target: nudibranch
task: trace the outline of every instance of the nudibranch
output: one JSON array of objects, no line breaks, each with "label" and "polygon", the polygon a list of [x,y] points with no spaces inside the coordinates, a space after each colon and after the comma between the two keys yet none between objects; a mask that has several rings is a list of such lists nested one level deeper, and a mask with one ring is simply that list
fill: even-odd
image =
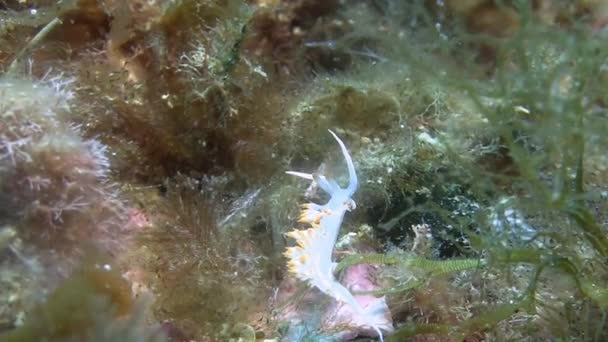
[{"label": "nudibranch", "polygon": [[358,181],[354,165],[350,155],[343,142],[331,130],[329,131],[338,143],[346,161],[349,178],[349,185],[345,188],[341,188],[335,181],[320,174],[310,174],[299,172],[287,171],[288,174],[315,181],[322,190],[329,194],[330,200],[324,205],[309,203],[302,205],[302,210],[298,222],[311,225],[307,230],[296,229],[286,234],[296,240],[296,246],[287,248],[283,255],[288,259],[288,270],[299,279],[317,288],[324,293],[351,307],[354,312],[361,317],[356,321],[361,321],[376,331],[381,340],[383,339],[378,320],[374,315],[377,308],[371,307],[363,308],[347,288],[336,280],[333,273],[336,265],[332,260],[332,254],[345,213],[355,209],[356,205],[352,198],[358,187]]}]

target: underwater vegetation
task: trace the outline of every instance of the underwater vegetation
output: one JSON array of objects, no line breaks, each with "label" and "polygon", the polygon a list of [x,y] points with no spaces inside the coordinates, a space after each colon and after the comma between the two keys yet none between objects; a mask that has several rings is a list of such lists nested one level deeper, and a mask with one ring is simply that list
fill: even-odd
[{"label": "underwater vegetation", "polygon": [[[160,329],[147,331],[143,319],[144,314],[140,312],[132,315],[136,304],[131,295],[131,289],[129,284],[116,269],[114,265],[107,263],[107,257],[97,253],[90,253],[75,272],[53,291],[43,303],[32,309],[23,325],[1,336],[3,341],[70,340],[104,341],[113,340],[136,341],[164,341],[164,335]],[[112,324],[108,324],[115,317],[124,318]]]},{"label": "underwater vegetation", "polygon": [[[2,1],[0,13],[0,341],[70,340],[185,341],[345,341],[377,338],[377,333],[344,312],[342,303],[292,276],[283,251],[297,251],[287,233],[298,228],[299,203],[327,203],[331,197],[321,191],[320,175],[344,187],[352,177],[329,129],[347,146],[358,181],[355,209],[345,216],[323,274],[353,296],[371,302],[385,298],[385,318],[395,329],[383,331],[385,341],[583,340],[604,342],[608,337],[608,153],[608,47],[608,5],[607,1],[515,0],[376,1],[270,0],[109,0],[37,1]],[[304,184],[285,174],[289,169],[310,173],[313,182]]]}]

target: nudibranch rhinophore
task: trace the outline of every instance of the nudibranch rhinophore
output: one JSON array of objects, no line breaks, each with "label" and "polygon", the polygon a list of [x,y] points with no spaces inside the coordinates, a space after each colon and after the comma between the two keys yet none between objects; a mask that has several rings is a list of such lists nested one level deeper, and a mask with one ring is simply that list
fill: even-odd
[{"label": "nudibranch rhinophore", "polygon": [[299,172],[287,171],[288,174],[315,181],[319,187],[330,195],[329,201],[323,205],[312,203],[304,204],[298,222],[311,225],[307,230],[296,229],[286,234],[296,240],[296,246],[287,248],[284,254],[287,258],[289,271],[299,279],[317,288],[324,293],[349,306],[358,317],[355,321],[372,328],[383,341],[381,329],[392,331],[392,325],[387,326],[383,311],[387,307],[384,298],[377,301],[378,305],[373,305],[363,308],[350,291],[335,279],[333,272],[336,264],[332,260],[332,254],[343,218],[346,212],[356,209],[356,205],[352,198],[358,187],[358,180],[352,159],[343,142],[331,130],[329,131],[339,144],[347,165],[349,177],[349,183],[346,188],[342,188],[333,180],[319,174],[310,174]]}]

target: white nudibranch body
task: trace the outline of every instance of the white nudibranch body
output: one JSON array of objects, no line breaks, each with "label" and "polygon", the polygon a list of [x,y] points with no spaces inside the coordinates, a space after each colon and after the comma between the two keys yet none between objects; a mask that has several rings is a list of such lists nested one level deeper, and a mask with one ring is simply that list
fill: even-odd
[{"label": "white nudibranch body", "polygon": [[347,165],[349,176],[349,183],[346,188],[342,188],[333,180],[328,180],[324,175],[287,171],[287,173],[310,180],[314,180],[322,189],[330,195],[329,201],[323,205],[312,203],[304,204],[298,222],[311,224],[310,228],[303,230],[296,229],[286,234],[296,240],[297,246],[287,248],[284,254],[288,260],[289,271],[299,279],[306,282],[335,299],[351,307],[356,314],[361,316],[361,320],[368,326],[374,329],[382,341],[383,337],[380,328],[377,323],[377,308],[373,307],[363,308],[347,288],[346,288],[335,279],[333,273],[336,264],[332,260],[332,253],[345,212],[356,209],[356,205],[352,198],[358,186],[358,181],[353,162],[343,142],[330,130],[330,132],[339,144]]}]

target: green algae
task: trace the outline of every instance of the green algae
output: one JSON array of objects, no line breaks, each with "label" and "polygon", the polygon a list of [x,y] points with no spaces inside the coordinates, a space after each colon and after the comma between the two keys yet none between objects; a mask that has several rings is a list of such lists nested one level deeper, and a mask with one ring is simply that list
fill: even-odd
[{"label": "green algae", "polygon": [[[532,331],[535,338],[603,338],[607,299],[606,170],[606,62],[605,33],[593,28],[601,11],[588,2],[552,3],[550,10],[531,7],[521,1],[478,1],[478,8],[458,7],[455,1],[406,3],[388,0],[354,4],[332,2],[326,6],[311,0],[267,5],[264,9],[237,1],[166,1],[151,20],[137,21],[135,7],[122,18],[110,23],[110,38],[120,38],[119,56],[144,70],[129,76],[96,55],[97,65],[76,67],[80,62],[59,61],[52,65],[75,76],[78,90],[73,118],[88,137],[99,136],[112,148],[113,179],[130,189],[152,188],[142,208],[154,215],[153,229],[138,242],[146,255],[144,269],[159,276],[154,282],[159,301],[152,307],[157,319],[175,319],[178,327],[205,339],[217,335],[211,331],[223,325],[226,338],[253,338],[260,328],[252,326],[247,311],[235,309],[234,302],[250,303],[253,310],[264,310],[255,297],[266,297],[265,286],[278,287],[283,274],[278,256],[286,244],[282,234],[292,226],[303,190],[281,174],[289,169],[316,171],[321,163],[340,180],[339,169],[327,147],[326,129],[336,129],[347,141],[363,183],[356,199],[359,208],[345,222],[344,233],[368,223],[374,253],[343,257],[336,271],[360,263],[378,264],[380,281],[387,286],[373,293],[389,295],[397,328],[393,341],[427,334],[493,338],[519,338]],[[444,283],[443,291],[454,316],[442,316],[425,302],[424,286]],[[29,20],[23,12],[11,25],[39,27],[50,20],[46,13]],[[428,224],[428,250],[413,250],[417,237],[414,226]],[[504,20],[501,31],[483,22],[486,15]],[[254,204],[236,212],[238,200],[252,195]],[[174,184],[192,185],[188,191],[176,194]],[[589,323],[593,313],[602,318],[595,326]],[[411,302],[415,303],[405,309],[395,303]],[[91,43],[98,48],[106,43],[101,39]],[[216,227],[225,217],[235,217]],[[82,56],[95,56],[83,49]]]},{"label": "green algae", "polygon": [[136,305],[133,299],[130,286],[116,267],[108,262],[109,258],[93,253],[86,257],[79,269],[53,291],[44,302],[37,305],[29,314],[23,325],[7,333],[0,335],[1,341],[38,341],[42,340],[63,341],[77,340],[102,341],[112,338],[128,341],[144,340],[153,341],[160,341],[164,340],[162,333],[151,331],[146,331],[142,323],[143,312],[135,309]]}]

